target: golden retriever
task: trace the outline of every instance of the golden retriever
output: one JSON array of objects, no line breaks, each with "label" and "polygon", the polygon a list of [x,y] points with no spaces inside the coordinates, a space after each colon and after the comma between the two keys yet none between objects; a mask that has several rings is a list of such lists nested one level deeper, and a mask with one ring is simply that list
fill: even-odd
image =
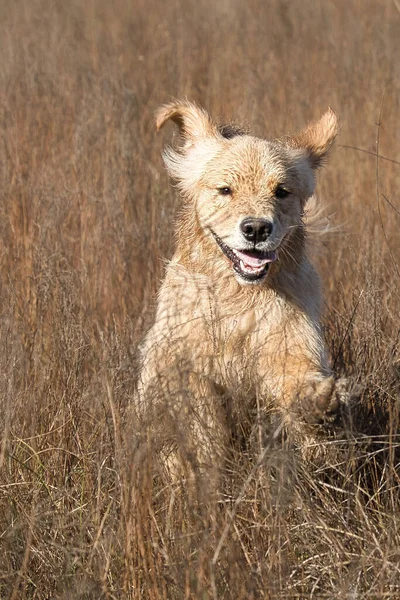
[{"label": "golden retriever", "polygon": [[234,126],[218,126],[204,110],[187,101],[175,101],[161,107],[157,114],[157,129],[171,119],[179,128],[179,142],[176,148],[168,147],[164,153],[165,166],[181,193],[182,205],[176,228],[176,249],[159,292],[156,318],[142,345],[139,393],[141,409],[158,423],[157,434],[164,460],[171,472],[187,467],[207,473],[218,470],[226,453],[234,429],[248,422],[255,408],[281,414],[286,422],[322,423],[334,420],[344,396],[343,383],[335,381],[330,368],[320,328],[321,295],[318,277],[307,256],[305,214],[306,202],[314,193],[316,171],[323,162],[338,130],[337,116],[330,108],[322,117],[295,136],[276,141],[268,141],[254,137]]}]

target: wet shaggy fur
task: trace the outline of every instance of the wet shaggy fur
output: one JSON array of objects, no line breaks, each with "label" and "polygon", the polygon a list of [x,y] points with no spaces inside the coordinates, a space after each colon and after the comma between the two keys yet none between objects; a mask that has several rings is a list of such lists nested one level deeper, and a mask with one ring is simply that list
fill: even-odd
[{"label": "wet shaggy fur", "polygon": [[[232,430],[245,430],[257,406],[259,410],[279,414],[287,424],[320,423],[333,421],[343,398],[343,383],[334,381],[321,334],[320,323],[321,295],[318,277],[307,257],[304,213],[307,202],[314,193],[316,170],[322,163],[337,134],[337,118],[331,109],[296,136],[276,141],[268,141],[251,136],[236,127],[218,126],[205,111],[191,103],[175,101],[160,108],[157,115],[158,129],[171,119],[179,128],[178,147],[165,149],[164,157],[167,170],[179,189],[183,204],[176,228],[176,251],[166,270],[166,275],[159,292],[156,318],[142,345],[139,393],[141,411],[159,424],[157,438],[164,461],[171,473],[219,470],[232,437]],[[251,240],[245,227],[248,219],[263,219],[269,230]]]}]

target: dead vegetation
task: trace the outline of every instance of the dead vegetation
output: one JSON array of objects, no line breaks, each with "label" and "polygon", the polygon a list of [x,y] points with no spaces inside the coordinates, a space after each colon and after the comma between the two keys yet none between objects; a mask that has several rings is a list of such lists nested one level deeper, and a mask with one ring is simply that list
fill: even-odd
[{"label": "dead vegetation", "polygon": [[[400,75],[399,71],[400,15],[396,1],[334,0],[322,3],[276,0],[175,2],[53,2],[20,0],[0,7],[0,125],[0,197],[0,343],[0,599],[181,599],[397,598],[400,593],[399,417],[399,293]],[[315,461],[305,462],[289,446],[252,454],[238,451],[228,466],[224,491],[218,504],[208,505],[200,491],[165,488],[153,476],[152,455],[141,447],[129,412],[136,379],[136,347],[151,319],[155,294],[164,269],[161,258],[171,256],[174,213],[179,203],[167,181],[160,156],[164,135],[154,135],[154,108],[173,97],[189,97],[226,120],[235,119],[270,137],[295,130],[331,105],[341,116],[342,127],[337,146],[319,183],[319,193],[343,228],[315,256],[326,292],[326,338],[338,373],[348,373],[361,393],[353,412],[354,433],[346,439],[322,438]]]}]

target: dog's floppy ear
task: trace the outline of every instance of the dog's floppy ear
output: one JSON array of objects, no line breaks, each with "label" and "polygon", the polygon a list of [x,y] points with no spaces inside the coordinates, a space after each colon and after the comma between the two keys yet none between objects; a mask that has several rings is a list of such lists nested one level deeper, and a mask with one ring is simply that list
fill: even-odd
[{"label": "dog's floppy ear", "polygon": [[309,125],[297,135],[289,139],[289,145],[294,148],[306,150],[312,168],[318,168],[323,162],[329,150],[333,143],[338,132],[338,120],[337,116],[333,110],[329,108],[319,120]]},{"label": "dog's floppy ear", "polygon": [[211,136],[215,137],[220,135],[217,128],[206,111],[202,109],[193,103],[186,101],[174,101],[164,105],[159,108],[156,113],[156,126],[158,131],[170,118],[178,127],[184,148],[188,147],[198,140]]}]

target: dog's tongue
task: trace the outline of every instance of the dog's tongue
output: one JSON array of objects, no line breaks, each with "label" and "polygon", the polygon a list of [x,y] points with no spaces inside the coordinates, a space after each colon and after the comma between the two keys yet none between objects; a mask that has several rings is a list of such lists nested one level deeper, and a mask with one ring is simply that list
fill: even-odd
[{"label": "dog's tongue", "polygon": [[272,251],[267,253],[265,256],[259,257],[236,250],[234,250],[235,253],[243,262],[245,264],[252,267],[259,267],[276,260],[276,253]]}]

